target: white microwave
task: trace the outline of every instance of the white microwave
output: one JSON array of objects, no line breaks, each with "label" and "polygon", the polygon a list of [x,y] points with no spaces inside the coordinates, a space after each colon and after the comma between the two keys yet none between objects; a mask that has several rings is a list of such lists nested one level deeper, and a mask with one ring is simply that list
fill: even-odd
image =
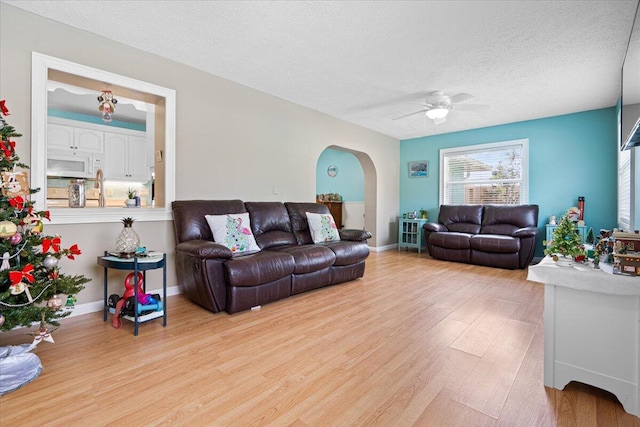
[{"label": "white microwave", "polygon": [[47,176],[78,178],[91,178],[95,176],[95,172],[101,167],[102,160],[102,156],[90,153],[77,152],[74,154],[69,154],[65,152],[58,152],[55,150],[48,150],[47,161]]}]

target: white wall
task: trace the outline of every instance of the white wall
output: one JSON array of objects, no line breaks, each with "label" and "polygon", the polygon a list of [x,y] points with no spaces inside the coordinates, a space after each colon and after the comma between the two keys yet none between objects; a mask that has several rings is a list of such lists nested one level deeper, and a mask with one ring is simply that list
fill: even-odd
[{"label": "white wall", "polygon": [[[5,99],[11,111],[10,122],[24,136],[17,141],[17,153],[25,163],[30,164],[30,96],[31,52],[34,51],[173,89],[177,91],[176,199],[218,199],[237,198],[248,201],[315,201],[315,171],[317,159],[326,147],[334,145],[366,153],[373,161],[377,182],[375,198],[378,202],[374,217],[367,213],[368,220],[375,220],[370,245],[380,248],[394,243],[393,223],[399,204],[399,141],[200,71],[58,23],[0,3],[0,99]],[[121,224],[110,224],[45,226],[45,234],[61,234],[64,245],[78,244],[84,253],[75,261],[65,262],[62,267],[67,274],[83,274],[94,279],[78,297],[79,304],[102,299],[102,269],[95,265],[96,257],[113,246]],[[135,223],[144,246],[169,253],[168,286],[176,285],[173,257],[174,240],[172,222]],[[123,275],[113,273],[113,293],[121,293]]]},{"label": "white wall", "polygon": [[365,215],[365,204],[361,202],[343,202],[343,220],[344,228],[349,229],[361,229],[365,228],[364,213]]}]

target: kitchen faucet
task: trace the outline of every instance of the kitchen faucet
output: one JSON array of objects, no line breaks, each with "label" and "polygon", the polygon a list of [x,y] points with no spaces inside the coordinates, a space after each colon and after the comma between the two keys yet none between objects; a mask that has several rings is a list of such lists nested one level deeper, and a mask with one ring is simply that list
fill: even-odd
[{"label": "kitchen faucet", "polygon": [[99,207],[105,207],[104,184],[104,180],[103,173],[102,169],[98,168],[96,172],[95,182],[94,187],[95,189],[99,189]]}]

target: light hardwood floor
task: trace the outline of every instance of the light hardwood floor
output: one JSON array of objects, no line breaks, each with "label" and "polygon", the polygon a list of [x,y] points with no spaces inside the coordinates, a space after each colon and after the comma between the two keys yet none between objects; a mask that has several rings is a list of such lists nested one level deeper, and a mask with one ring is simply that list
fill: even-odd
[{"label": "light hardwood floor", "polygon": [[[168,299],[168,326],[163,329],[159,320],[143,324],[136,338],[128,321],[117,331],[97,313],[65,320],[54,334],[55,344],[41,343],[35,351],[45,368],[33,383],[0,398],[0,426],[99,426],[103,425],[248,426],[264,425],[287,426],[640,426],[639,419],[626,413],[612,394],[573,382],[563,392],[543,387],[543,285],[526,281],[526,271],[512,271],[436,261],[421,253],[388,251],[370,254],[364,279],[310,292],[235,315],[209,313],[178,295]],[[21,330],[0,335],[1,345],[16,344],[31,341]]]}]

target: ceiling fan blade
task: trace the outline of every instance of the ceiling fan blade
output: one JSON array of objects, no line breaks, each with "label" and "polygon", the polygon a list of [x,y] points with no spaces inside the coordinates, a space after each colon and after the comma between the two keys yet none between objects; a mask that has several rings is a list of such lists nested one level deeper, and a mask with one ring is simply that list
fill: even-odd
[{"label": "ceiling fan blade", "polygon": [[422,110],[410,113],[393,118],[392,119],[392,120],[396,120],[423,113],[429,110],[427,109],[422,109]]},{"label": "ceiling fan blade", "polygon": [[457,103],[465,101],[470,99],[473,98],[473,95],[466,93],[460,93],[458,94],[450,97],[451,104],[452,103]]},{"label": "ceiling fan blade", "polygon": [[453,105],[453,109],[463,111],[485,111],[491,108],[490,107],[489,105],[481,104],[458,104],[454,106]]}]

